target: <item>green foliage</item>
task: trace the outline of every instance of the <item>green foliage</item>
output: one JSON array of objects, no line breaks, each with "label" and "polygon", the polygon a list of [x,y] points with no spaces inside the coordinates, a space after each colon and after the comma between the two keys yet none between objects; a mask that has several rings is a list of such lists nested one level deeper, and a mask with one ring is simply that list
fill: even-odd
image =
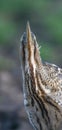
[{"label": "green foliage", "polygon": [[3,57],[5,56],[0,56],[0,71],[5,70],[10,70],[15,66],[15,62],[13,60]]},{"label": "green foliage", "polygon": [[55,52],[52,46],[51,46],[46,43],[42,43],[42,45],[40,49],[40,54],[43,60],[47,61],[47,60],[51,62],[52,59],[53,61],[56,57],[55,56]]},{"label": "green foliage", "polygon": [[49,16],[46,21],[47,25],[48,25],[49,29],[51,32],[51,33],[56,41],[60,44],[62,45],[62,21],[61,17],[57,16]]},{"label": "green foliage", "polygon": [[[0,21],[0,46],[2,44],[6,44],[7,41],[14,35],[15,31],[15,29],[14,24],[6,20],[2,19]],[[9,45],[9,42],[8,43]]]},{"label": "green foliage", "polygon": [[[19,20],[20,24],[22,20],[23,24],[25,19],[28,19],[26,20],[31,19],[31,21],[36,23],[39,24],[39,21],[41,25],[42,24],[42,20],[43,21],[47,28],[48,26],[49,30],[53,36],[54,39],[61,44],[62,42],[62,8],[61,4],[62,6],[62,2],[58,1],[60,2],[57,1],[57,2],[54,0],[55,1],[49,0],[51,1],[47,0],[48,1],[44,0],[41,0],[43,1],[39,0],[39,1],[37,0],[31,1],[33,0],[25,0],[27,1],[23,0],[0,0],[0,12],[4,13],[1,15],[5,16],[3,15],[9,15],[9,18],[10,16],[12,20],[14,15],[14,17],[16,16],[17,18],[20,13],[20,17],[19,15],[20,19]],[[9,22],[4,19],[0,21],[0,36],[1,42],[4,42],[7,38],[8,40],[10,36],[11,38],[11,36],[14,30],[15,31],[16,31],[16,27],[14,28],[12,21],[9,21]]]},{"label": "green foliage", "polygon": [[[44,27],[45,24],[47,28],[48,26],[49,31],[53,37],[56,42],[57,40],[57,43],[62,44],[62,2],[58,1],[57,2],[54,0],[55,1],[49,0],[51,1],[47,0],[48,1],[44,0],[41,0],[43,1],[39,0],[39,1],[37,0],[31,1],[33,0],[25,0],[27,1],[23,0],[0,0],[0,12],[2,12],[2,15],[5,19],[2,19],[0,22],[0,38],[1,42],[0,44],[5,43],[7,43],[4,41],[6,41],[13,35],[16,30],[16,27],[14,27],[15,22],[17,25],[16,20],[15,20],[14,24],[12,18],[14,17],[20,17],[20,20],[19,18],[18,23],[21,23],[21,20],[23,24],[24,22],[24,21],[29,19],[30,20],[34,23],[39,26],[39,22],[41,26],[42,23]],[[8,17],[12,19],[8,21]],[[6,22],[6,18],[4,17],[7,17],[7,21]]]}]

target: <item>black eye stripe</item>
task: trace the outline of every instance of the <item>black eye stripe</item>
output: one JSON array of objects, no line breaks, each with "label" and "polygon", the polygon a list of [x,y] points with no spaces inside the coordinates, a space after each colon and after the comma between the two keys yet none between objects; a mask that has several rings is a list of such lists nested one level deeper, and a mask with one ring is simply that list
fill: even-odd
[{"label": "black eye stripe", "polygon": [[36,47],[34,43],[34,57],[36,53]]},{"label": "black eye stripe", "polygon": [[25,48],[23,44],[22,51],[23,49],[22,53],[23,57],[23,61],[25,62]]}]

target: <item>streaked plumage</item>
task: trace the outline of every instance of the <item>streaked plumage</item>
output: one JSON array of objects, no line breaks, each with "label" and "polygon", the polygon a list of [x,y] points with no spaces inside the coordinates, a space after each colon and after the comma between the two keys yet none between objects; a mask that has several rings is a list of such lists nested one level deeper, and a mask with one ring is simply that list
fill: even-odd
[{"label": "streaked plumage", "polygon": [[[57,66],[53,64],[45,63],[44,67],[45,67],[46,70],[50,76],[50,82],[49,80],[51,89],[51,91],[48,85],[48,87],[50,91],[49,95],[52,99],[58,103],[58,106],[59,104],[62,108],[62,69]],[[48,93],[47,92],[47,94],[48,94]]]},{"label": "streaked plumage", "polygon": [[27,29],[25,33],[23,35],[21,39],[21,48],[20,46],[21,53],[22,69],[23,79],[23,83],[24,101],[25,107],[29,118],[31,123],[35,130],[60,130],[60,126],[62,123],[62,69],[57,66],[53,64],[45,63],[43,64],[40,56],[38,44],[36,40],[36,39],[35,35],[31,32],[30,27],[28,22],[27,27]]}]

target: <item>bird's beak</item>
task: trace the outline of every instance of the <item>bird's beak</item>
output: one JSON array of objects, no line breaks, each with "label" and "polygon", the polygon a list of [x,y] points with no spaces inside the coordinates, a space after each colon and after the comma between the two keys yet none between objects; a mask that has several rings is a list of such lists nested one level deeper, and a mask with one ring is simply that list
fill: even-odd
[{"label": "bird's beak", "polygon": [[30,26],[28,21],[27,24],[26,30],[27,38],[27,45],[29,49],[31,47],[32,39],[31,31]]}]

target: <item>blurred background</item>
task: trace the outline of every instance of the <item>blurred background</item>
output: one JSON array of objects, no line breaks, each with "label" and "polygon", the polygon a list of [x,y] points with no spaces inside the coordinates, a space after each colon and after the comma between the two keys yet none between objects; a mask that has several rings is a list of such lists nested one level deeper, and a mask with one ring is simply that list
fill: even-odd
[{"label": "blurred background", "polygon": [[32,128],[28,120],[23,103],[22,84],[22,78],[20,64],[20,60],[21,56],[19,54],[20,40],[21,36],[26,29],[26,24],[29,19],[29,21],[31,26],[31,30],[33,31],[37,38],[39,45],[41,45],[40,53],[43,60],[48,62],[56,64],[62,67],[62,1],[60,0],[36,0],[0,0],[0,130],[32,130]]}]

